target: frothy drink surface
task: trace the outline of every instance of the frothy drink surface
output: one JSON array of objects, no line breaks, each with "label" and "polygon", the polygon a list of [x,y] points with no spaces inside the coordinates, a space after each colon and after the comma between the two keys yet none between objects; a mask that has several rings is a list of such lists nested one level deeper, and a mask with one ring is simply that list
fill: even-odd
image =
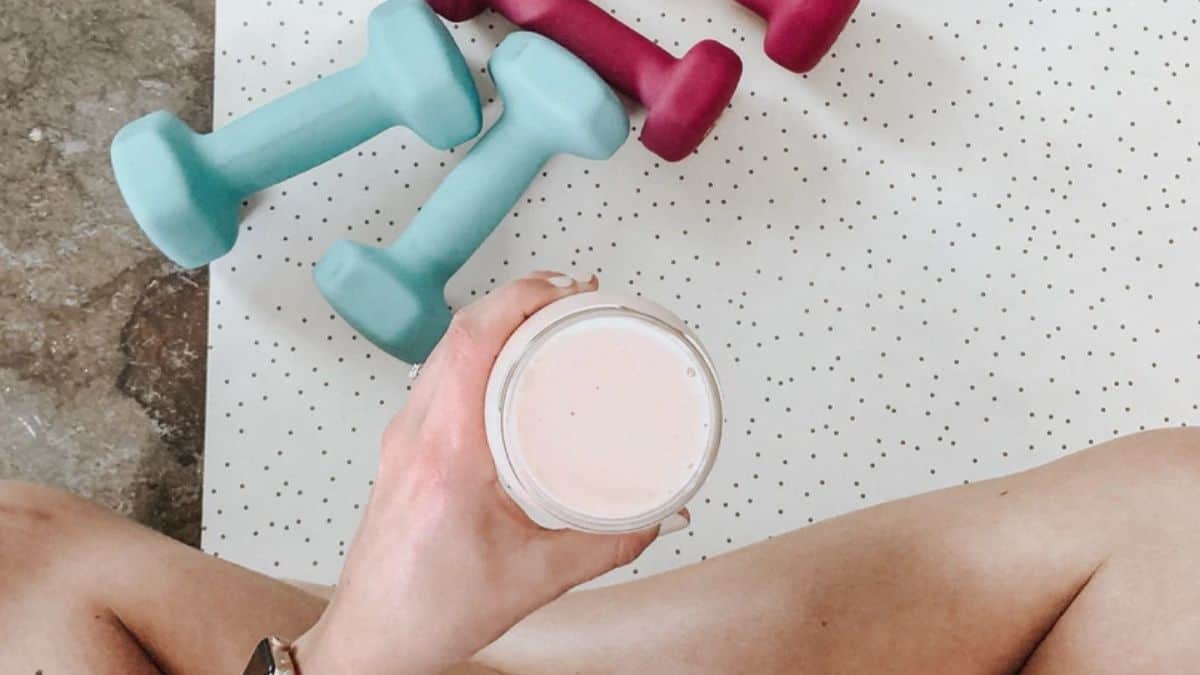
[{"label": "frothy drink surface", "polygon": [[512,385],[508,423],[530,473],[542,490],[568,508],[598,518],[621,518],[643,514],[662,506],[687,485],[707,453],[713,421],[709,386],[702,363],[679,337],[645,320],[624,315],[587,318],[551,333],[528,359]]}]

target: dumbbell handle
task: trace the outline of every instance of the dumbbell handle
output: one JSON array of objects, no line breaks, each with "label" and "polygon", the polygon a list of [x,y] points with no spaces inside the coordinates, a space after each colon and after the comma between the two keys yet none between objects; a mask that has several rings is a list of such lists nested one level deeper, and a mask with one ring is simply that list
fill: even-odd
[{"label": "dumbbell handle", "polygon": [[399,237],[389,248],[390,253],[409,270],[422,271],[441,288],[464,265],[515,205],[553,154],[551,150],[539,146],[537,130],[523,129],[519,123],[503,115],[446,178]]},{"label": "dumbbell handle", "polygon": [[515,24],[553,39],[586,62],[614,87],[636,98],[649,107],[662,89],[660,85],[666,78],[668,72],[678,61],[674,56],[588,0],[490,0],[491,6]]},{"label": "dumbbell handle", "polygon": [[397,122],[374,93],[368,70],[359,65],[320,79],[239,118],[210,134],[199,137],[196,150],[231,191],[240,197],[254,193],[283,181],[331,159],[377,135]]}]

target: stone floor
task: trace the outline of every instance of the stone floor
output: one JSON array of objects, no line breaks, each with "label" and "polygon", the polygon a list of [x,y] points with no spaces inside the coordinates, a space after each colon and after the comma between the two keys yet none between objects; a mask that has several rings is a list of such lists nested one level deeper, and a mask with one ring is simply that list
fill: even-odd
[{"label": "stone floor", "polygon": [[116,189],[108,162],[108,143],[122,124],[157,108],[175,111],[198,130],[210,128],[214,0],[75,0],[64,4],[39,0],[5,0],[0,15],[0,476],[58,485],[109,506],[185,542],[199,543],[203,435],[207,275],[183,272],[161,257],[135,227]]}]

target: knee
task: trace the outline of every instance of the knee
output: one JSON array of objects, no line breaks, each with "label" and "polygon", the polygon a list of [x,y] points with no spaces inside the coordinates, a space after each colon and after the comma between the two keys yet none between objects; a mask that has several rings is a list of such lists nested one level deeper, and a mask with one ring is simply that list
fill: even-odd
[{"label": "knee", "polygon": [[71,569],[74,561],[84,558],[80,554],[83,545],[103,533],[103,510],[78,497],[61,490],[21,482],[0,480],[0,597],[32,584],[54,587],[72,576],[65,573]]},{"label": "knee", "polygon": [[48,543],[63,539],[62,535],[71,528],[72,523],[82,522],[92,508],[87,502],[64,491],[27,483],[12,481],[0,481],[0,550],[6,545],[19,546],[24,550],[30,552],[44,548]]},{"label": "knee", "polygon": [[1173,503],[1200,503],[1200,440],[1200,429],[1182,427],[1148,431],[1117,439],[1096,448],[1099,468],[1105,480],[1119,492],[1137,495],[1140,501],[1158,504]]},{"label": "knee", "polygon": [[48,522],[54,518],[50,502],[52,498],[50,489],[31,484],[7,480],[0,482],[0,523],[7,527],[18,527],[27,528],[36,524]]},{"label": "knee", "polygon": [[1141,466],[1152,469],[1162,469],[1200,476],[1200,428],[1184,427],[1177,427],[1147,431],[1121,439],[1117,442],[1125,459],[1135,467]]}]

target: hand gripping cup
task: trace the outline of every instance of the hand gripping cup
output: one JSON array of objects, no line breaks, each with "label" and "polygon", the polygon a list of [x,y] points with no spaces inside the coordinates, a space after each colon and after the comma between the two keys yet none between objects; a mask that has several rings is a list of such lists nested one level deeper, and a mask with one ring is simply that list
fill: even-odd
[{"label": "hand gripping cup", "polygon": [[694,334],[673,313],[647,300],[604,292],[578,294],[552,304],[532,316],[511,337],[500,354],[489,379],[485,401],[485,422],[489,444],[504,490],[541,527],[611,534],[643,530],[660,523],[682,509],[704,483],[716,458],[722,431],[722,400],[713,364]]}]

